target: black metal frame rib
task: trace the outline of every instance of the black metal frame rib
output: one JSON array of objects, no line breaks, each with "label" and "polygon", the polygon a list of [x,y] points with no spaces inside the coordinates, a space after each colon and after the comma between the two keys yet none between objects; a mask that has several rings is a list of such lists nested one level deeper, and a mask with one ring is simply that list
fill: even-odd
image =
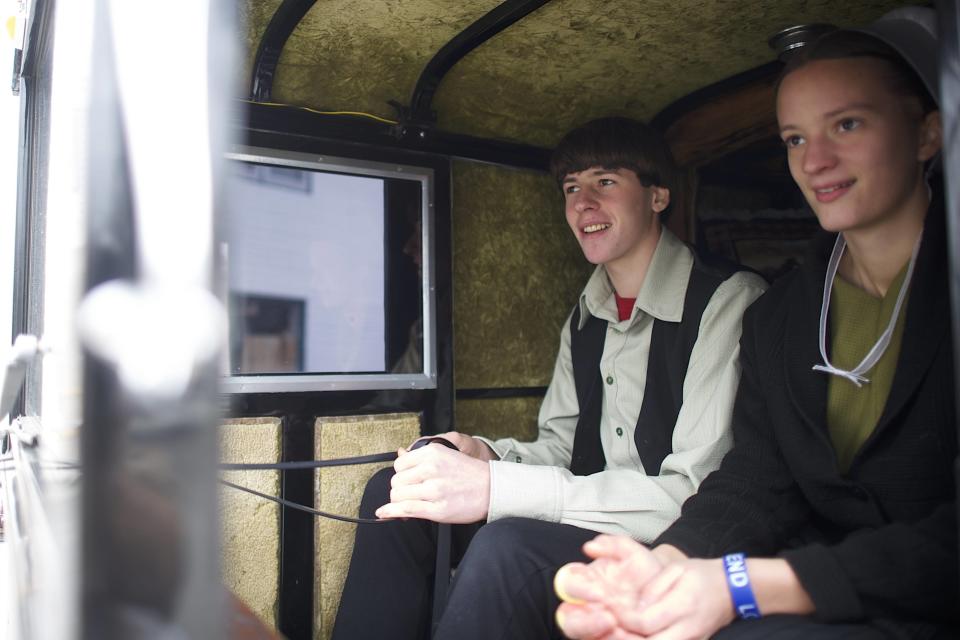
[{"label": "black metal frame rib", "polygon": [[304,16],[317,0],[284,0],[272,17],[261,40],[254,60],[250,95],[253,100],[265,102],[271,99],[272,87],[279,58],[287,40]]},{"label": "black metal frame rib", "polygon": [[461,388],[456,390],[456,400],[495,399],[503,399],[533,397],[543,397],[547,391],[547,387],[543,386],[528,386],[524,387],[499,387],[477,388]]},{"label": "black metal frame rib", "polygon": [[[244,119],[239,124],[251,135],[287,138],[295,145],[318,140],[333,141],[360,149],[362,144],[382,151],[391,149],[473,160],[540,171],[547,171],[551,150],[543,147],[434,130],[428,136],[408,135],[398,138],[397,127],[363,118],[321,115],[296,107],[270,106],[247,101],[237,112]],[[374,150],[369,148],[365,155],[370,155]]]},{"label": "black metal frame rib", "polygon": [[422,71],[413,91],[409,108],[401,111],[401,115],[404,120],[416,125],[427,125],[436,121],[436,116],[431,107],[433,98],[446,73],[460,60],[491,37],[501,32],[542,6],[551,0],[506,0],[473,23],[452,39],[437,52]]},{"label": "black metal frame rib", "polygon": [[[443,141],[436,140],[428,149],[423,145],[427,130],[437,119],[432,107],[433,98],[444,77],[456,63],[480,45],[550,1],[546,0],[506,0],[466,28],[443,46],[424,67],[413,90],[409,107],[392,102],[398,110],[402,125],[389,135],[396,145],[396,132],[401,139],[416,141],[414,149],[472,157],[464,149],[470,149],[477,140],[452,134],[441,134]],[[316,0],[284,0],[271,19],[259,45],[253,64],[250,99],[255,102],[269,102],[278,62],[286,41]],[[518,155],[524,158],[516,164],[543,170],[545,151],[520,146],[519,154],[511,148],[505,154],[499,153],[498,144],[510,147],[509,143],[481,140],[493,148],[492,158],[486,157],[478,159],[509,164],[515,164],[502,156]],[[372,129],[367,122],[360,129]],[[432,132],[431,137],[437,136],[440,132]]]},{"label": "black metal frame rib", "polygon": [[[936,6],[938,14],[940,46],[940,100],[943,136],[942,147],[946,193],[949,266],[952,313],[952,325],[955,368],[960,361],[960,171],[960,107],[960,33],[960,10],[955,0],[939,0]],[[955,482],[960,490],[960,457],[955,462]],[[955,398],[960,398],[960,377],[954,375]],[[960,422],[958,422],[958,438],[960,438]]]}]

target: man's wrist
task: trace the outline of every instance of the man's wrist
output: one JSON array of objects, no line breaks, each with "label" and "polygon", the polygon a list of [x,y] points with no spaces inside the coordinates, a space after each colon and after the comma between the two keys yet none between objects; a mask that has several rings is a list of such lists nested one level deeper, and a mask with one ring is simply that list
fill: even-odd
[{"label": "man's wrist", "polygon": [[[484,455],[483,459],[490,461],[498,461],[503,460],[504,447],[502,445],[498,447],[496,442],[482,436],[470,436],[474,440],[484,445],[483,451],[484,453],[479,455]],[[505,450],[509,451],[509,446]],[[489,454],[489,458],[485,457]]]},{"label": "man's wrist", "polygon": [[464,452],[476,459],[486,462],[493,460],[499,460],[499,456],[484,439],[473,436],[466,436],[469,449],[465,449]]},{"label": "man's wrist", "polygon": [[481,458],[485,461],[499,460],[500,458],[498,454],[485,442],[477,438],[473,438],[477,443],[483,457]]}]

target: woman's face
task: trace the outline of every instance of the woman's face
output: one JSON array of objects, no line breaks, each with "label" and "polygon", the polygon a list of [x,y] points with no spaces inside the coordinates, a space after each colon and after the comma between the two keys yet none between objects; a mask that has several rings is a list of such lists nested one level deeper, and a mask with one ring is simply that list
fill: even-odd
[{"label": "woman's face", "polygon": [[938,151],[940,146],[939,113],[923,117],[919,101],[892,91],[884,62],[869,57],[811,61],[783,79],[777,97],[777,113],[782,138],[787,148],[789,166],[792,176],[816,214],[822,227],[830,231],[849,231],[875,227],[902,216],[925,212],[927,204],[926,189],[923,182],[923,163]]}]

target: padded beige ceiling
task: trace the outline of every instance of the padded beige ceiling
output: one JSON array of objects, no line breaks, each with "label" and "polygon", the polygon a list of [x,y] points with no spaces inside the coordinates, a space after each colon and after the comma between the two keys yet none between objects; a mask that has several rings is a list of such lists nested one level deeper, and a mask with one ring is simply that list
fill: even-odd
[{"label": "padded beige ceiling", "polygon": [[[550,146],[572,125],[600,115],[619,114],[649,119],[667,105],[690,92],[773,59],[765,41],[772,33],[791,24],[821,22],[848,25],[866,22],[904,2],[851,0],[643,0],[554,0],[466,56],[447,74],[434,99],[439,127],[447,131]],[[407,105],[419,74],[436,51],[463,29],[498,4],[497,0],[317,0],[286,44],[278,68],[272,97],[277,101],[321,109],[363,111],[390,118],[396,115],[386,102],[392,99]],[[243,85],[249,87],[249,70],[256,47],[280,0],[245,0],[248,52]]]}]

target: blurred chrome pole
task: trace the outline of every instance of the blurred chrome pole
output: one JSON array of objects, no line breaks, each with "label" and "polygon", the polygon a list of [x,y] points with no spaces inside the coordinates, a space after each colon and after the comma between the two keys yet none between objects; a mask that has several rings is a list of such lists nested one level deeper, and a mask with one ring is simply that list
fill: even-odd
[{"label": "blurred chrome pole", "polygon": [[217,375],[224,320],[221,306],[212,293],[213,216],[218,170],[225,144],[234,25],[229,0],[171,0],[161,3],[95,0],[87,191],[87,261],[85,293],[78,314],[78,330],[84,353],[82,449],[82,549],[79,570],[81,637],[90,639],[223,638],[224,595],[219,576],[216,470]]},{"label": "blurred chrome pole", "polygon": [[[939,0],[936,5],[938,14],[940,49],[940,99],[943,134],[943,156],[946,197],[949,266],[949,282],[952,308],[952,331],[954,351],[954,370],[955,400],[958,404],[956,415],[960,416],[960,334],[960,9],[956,0]],[[955,462],[955,481],[960,495],[960,457]],[[957,435],[960,440],[960,421],[957,422]]]}]

